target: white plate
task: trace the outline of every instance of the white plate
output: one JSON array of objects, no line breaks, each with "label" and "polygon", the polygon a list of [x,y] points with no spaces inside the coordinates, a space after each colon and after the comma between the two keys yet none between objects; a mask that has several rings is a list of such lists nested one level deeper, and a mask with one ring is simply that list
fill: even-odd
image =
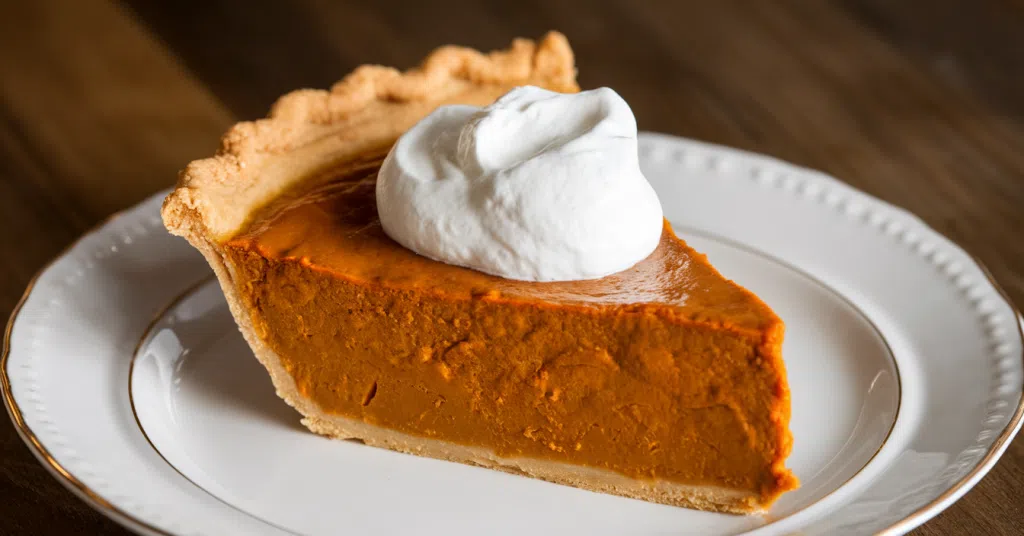
[{"label": "white plate", "polygon": [[164,233],[158,215],[161,194],[126,212],[86,236],[40,274],[11,318],[2,366],[5,401],[17,427],[35,454],[58,479],[105,514],[139,532],[207,535],[416,533],[421,534],[736,534],[834,534],[909,531],[958,499],[990,469],[1021,425],[1024,354],[1019,315],[973,258],[912,216],[823,175],[760,156],[656,134],[642,136],[642,164],[677,231],[725,273],[764,298],[788,324],[784,352],[792,391],[795,446],[788,463],[802,481],[802,488],[784,496],[767,516],[745,517],[705,513],[592,493],[501,473],[320,438],[303,430],[295,413],[275,397],[268,378],[239,335],[204,261],[187,244]]}]

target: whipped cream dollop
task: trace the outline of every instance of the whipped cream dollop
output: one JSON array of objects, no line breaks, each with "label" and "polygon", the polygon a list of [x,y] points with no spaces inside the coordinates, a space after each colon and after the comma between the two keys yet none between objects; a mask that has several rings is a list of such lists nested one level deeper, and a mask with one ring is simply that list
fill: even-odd
[{"label": "whipped cream dollop", "polygon": [[608,87],[574,94],[562,94],[530,86],[515,88],[488,107],[457,105],[443,106],[419,122],[397,141],[379,171],[376,190],[378,212],[384,231],[399,244],[425,257],[511,279],[531,281],[560,281],[594,279],[627,269],[648,256],[659,244],[663,226],[661,202],[639,168],[636,121],[628,104]]}]

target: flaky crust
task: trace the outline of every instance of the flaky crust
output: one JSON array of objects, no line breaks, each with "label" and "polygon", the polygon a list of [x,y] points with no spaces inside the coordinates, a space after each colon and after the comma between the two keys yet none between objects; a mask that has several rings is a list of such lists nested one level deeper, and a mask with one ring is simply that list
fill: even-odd
[{"label": "flaky crust", "polygon": [[361,439],[368,445],[501,470],[591,490],[697,509],[735,513],[757,513],[765,508],[756,494],[713,486],[693,486],[634,479],[604,470],[535,459],[502,458],[485,449],[412,436],[324,412],[313,402],[302,395],[281,360],[259,335],[237,285],[235,271],[221,245],[247,223],[251,214],[295,183],[328,166],[333,166],[371,151],[379,152],[390,146],[399,135],[440,104],[452,102],[487,104],[515,85],[532,84],[563,92],[577,91],[572,52],[564,36],[551,32],[538,43],[517,39],[509,49],[485,55],[467,48],[443,47],[432,53],[420,67],[403,73],[387,67],[361,66],[329,90],[298,90],[279,99],[266,119],[236,124],[223,138],[217,156],[190,163],[181,174],[177,187],[164,202],[162,215],[169,232],[184,237],[204,255],[216,274],[241,333],[271,377],[278,396],[301,413],[309,430],[332,437]]},{"label": "flaky crust", "polygon": [[446,46],[433,51],[420,66],[403,73],[385,66],[362,65],[327,91],[308,89],[294,91],[278,99],[266,119],[238,123],[223,136],[220,149],[214,157],[191,162],[181,174],[176,188],[166,199],[161,212],[166,226],[172,233],[184,236],[196,232],[211,240],[221,241],[237,231],[254,211],[297,182],[319,170],[373,150],[387,149],[400,134],[436,107],[451,101],[487,104],[515,85],[535,84],[559,91],[577,91],[573,54],[564,35],[552,31],[537,43],[519,38],[506,50],[484,54],[468,48]]}]

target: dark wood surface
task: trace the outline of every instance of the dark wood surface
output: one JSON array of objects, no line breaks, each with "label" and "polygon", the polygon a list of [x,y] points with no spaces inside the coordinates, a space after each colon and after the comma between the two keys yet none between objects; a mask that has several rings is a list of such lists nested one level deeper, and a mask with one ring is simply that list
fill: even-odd
[{"label": "dark wood surface", "polygon": [[[668,1],[594,0],[487,2],[381,2],[201,0],[51,0],[0,2],[0,308],[6,316],[35,272],[75,238],[108,215],[171,185],[186,161],[212,153],[219,135],[236,119],[261,117],[276,96],[296,87],[326,87],[356,65],[369,62],[409,67],[434,46],[453,42],[485,49],[504,47],[513,36],[538,36],[550,28],[566,32],[577,53],[581,86],[613,86],[631,103],[642,129],[667,132],[766,153],[832,173],[860,189],[912,211],[984,261],[1017,304],[1024,303],[1024,0]],[[9,424],[0,425],[0,534],[120,534],[124,531],[66,492],[32,457]],[[990,474],[958,503],[916,531],[920,534],[1024,534],[1024,441],[1017,439]]]}]

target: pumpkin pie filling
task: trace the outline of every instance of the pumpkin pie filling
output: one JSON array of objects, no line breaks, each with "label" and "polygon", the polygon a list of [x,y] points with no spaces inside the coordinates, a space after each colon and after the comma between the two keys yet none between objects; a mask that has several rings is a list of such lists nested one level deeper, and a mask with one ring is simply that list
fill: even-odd
[{"label": "pumpkin pie filling", "polygon": [[223,244],[238,292],[248,306],[255,331],[280,358],[300,393],[327,413],[417,436],[486,449],[503,458],[535,458],[608,470],[634,478],[726,487],[751,493],[764,505],[796,484],[783,462],[790,450],[789,397],[781,361],[782,322],[756,296],[722,278],[705,259],[676,237],[666,221],[660,245],[649,257],[629,270],[596,280],[544,283],[514,281],[426,259],[393,242],[381,229],[373,192],[379,159],[370,158],[309,179],[264,208],[236,236]]}]

